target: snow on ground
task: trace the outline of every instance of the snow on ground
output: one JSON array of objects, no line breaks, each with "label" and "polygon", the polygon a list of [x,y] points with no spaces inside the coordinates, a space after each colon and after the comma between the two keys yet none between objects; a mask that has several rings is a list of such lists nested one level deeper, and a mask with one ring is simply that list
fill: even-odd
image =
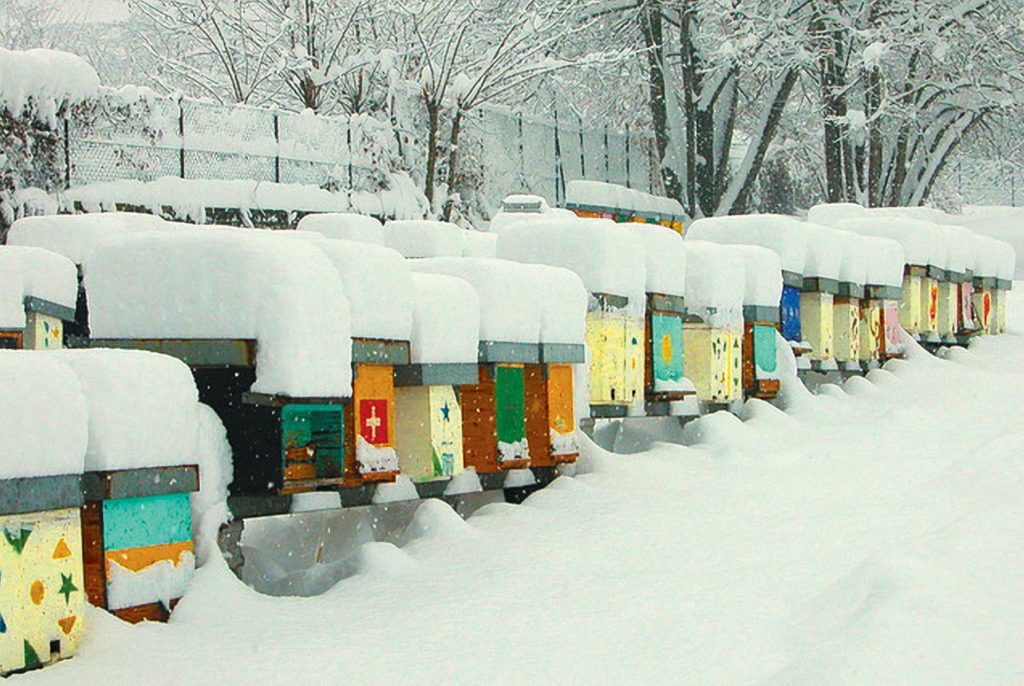
[{"label": "snow on ground", "polygon": [[[680,432],[692,446],[655,443],[635,455],[610,455],[588,443],[578,477],[560,479],[519,506],[490,506],[464,523],[440,502],[423,504],[409,544],[368,544],[361,551],[360,572],[318,598],[261,598],[216,565],[203,567],[169,624],[129,627],[93,609],[89,638],[75,659],[16,679],[15,683],[396,683],[979,684],[1017,684],[1024,673],[1024,431],[1024,330],[936,359],[912,349],[912,358],[812,396],[788,391],[786,414],[759,400],[746,406],[745,421],[719,412]],[[1024,322],[1018,283],[1010,321]],[[643,446],[650,439],[634,431],[618,442]]]}]

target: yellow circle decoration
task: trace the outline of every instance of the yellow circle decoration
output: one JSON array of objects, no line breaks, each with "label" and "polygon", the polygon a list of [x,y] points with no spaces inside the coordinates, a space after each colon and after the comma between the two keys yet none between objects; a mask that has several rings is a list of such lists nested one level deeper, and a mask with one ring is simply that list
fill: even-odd
[{"label": "yellow circle decoration", "polygon": [[45,586],[42,581],[37,579],[30,585],[30,597],[33,604],[37,605],[41,604],[45,596]]}]

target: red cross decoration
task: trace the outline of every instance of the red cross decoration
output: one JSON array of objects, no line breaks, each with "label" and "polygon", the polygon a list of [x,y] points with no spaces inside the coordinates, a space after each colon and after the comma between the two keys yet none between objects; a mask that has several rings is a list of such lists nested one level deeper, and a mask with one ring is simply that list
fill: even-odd
[{"label": "red cross decoration", "polygon": [[360,435],[369,443],[373,445],[387,444],[389,433],[387,400],[377,399],[373,400],[360,400]]}]

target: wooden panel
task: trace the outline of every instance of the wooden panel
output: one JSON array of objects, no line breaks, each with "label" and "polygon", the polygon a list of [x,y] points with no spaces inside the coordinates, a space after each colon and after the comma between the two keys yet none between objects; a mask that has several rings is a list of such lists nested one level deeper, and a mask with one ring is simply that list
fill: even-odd
[{"label": "wooden panel", "polygon": [[463,447],[464,463],[466,468],[475,468],[478,473],[487,473],[500,471],[497,453],[497,440],[495,418],[495,388],[493,375],[489,366],[481,365],[479,375],[479,384],[460,386],[463,422]]},{"label": "wooden panel", "polygon": [[729,331],[724,333],[726,333],[729,353],[728,366],[728,385],[727,396],[729,400],[741,400],[743,396],[742,377],[743,339],[742,333]]},{"label": "wooden panel", "polygon": [[754,363],[755,346],[753,338],[754,330],[754,326],[752,322],[745,322],[744,329],[744,343],[742,373],[743,388],[746,394],[756,397],[757,393]]},{"label": "wooden panel", "polygon": [[921,333],[938,333],[939,288],[938,283],[935,279],[929,278],[923,278],[921,281],[921,289],[920,293],[921,303]]},{"label": "wooden panel", "polygon": [[85,603],[81,520],[79,509],[73,508],[0,517],[0,657],[0,674],[36,667],[56,659],[73,654],[83,633]]},{"label": "wooden panel", "polygon": [[651,312],[648,318],[648,338],[646,366],[650,380],[647,385],[648,392],[656,393],[682,381],[684,374],[683,320],[681,315],[669,313]]},{"label": "wooden panel", "polygon": [[696,386],[698,398],[707,402],[727,402],[737,391],[742,392],[742,344],[738,345],[735,362],[733,358],[733,337],[730,332],[718,329],[712,329],[704,324],[689,323],[684,325],[684,344],[686,348],[685,365],[686,376]]},{"label": "wooden panel", "polygon": [[429,395],[431,455],[434,475],[441,478],[449,478],[462,472],[464,467],[462,428],[463,424],[461,404],[458,395],[452,386],[431,386]]},{"label": "wooden panel", "polygon": [[988,289],[976,290],[973,295],[974,299],[974,328],[988,334],[991,324],[993,307],[992,296],[992,291]]},{"label": "wooden panel", "polygon": [[883,335],[880,300],[862,300],[860,308],[860,323],[859,327],[860,333],[859,359],[864,362],[880,359]]},{"label": "wooden panel", "polygon": [[495,367],[496,431],[498,443],[498,457],[502,467],[506,469],[524,466],[529,459],[529,447],[526,436],[525,403],[525,378],[523,366],[502,364]]},{"label": "wooden panel", "polygon": [[835,299],[834,308],[835,360],[846,362],[859,360],[860,354],[860,302],[857,298],[841,297]]},{"label": "wooden panel", "polygon": [[996,291],[995,306],[995,328],[994,333],[998,334],[1002,334],[1006,333],[1007,315],[1007,299],[1008,291],[1000,289]]},{"label": "wooden panel", "polygon": [[[292,404],[283,407],[281,411],[281,434],[285,481],[289,482],[320,478],[337,478],[342,475],[344,460],[343,435],[344,414],[342,405]],[[296,484],[290,483],[285,488],[293,488]]]},{"label": "wooden panel", "polygon": [[549,431],[548,383],[544,365],[526,365],[525,370],[525,387],[526,435],[530,452],[530,465],[537,467],[552,467],[555,463],[552,454]]},{"label": "wooden panel", "polygon": [[395,440],[401,473],[415,481],[428,481],[436,478],[432,460],[430,405],[430,389],[426,387],[405,387],[396,389],[395,403],[397,423],[395,429]]},{"label": "wooden panel", "polygon": [[908,333],[916,334],[921,332],[923,323],[922,310],[922,278],[916,275],[906,274],[904,277],[902,295],[900,303],[900,324]]},{"label": "wooden panel", "polygon": [[360,365],[356,369],[356,375],[353,385],[353,398],[355,429],[353,457],[360,477],[365,480],[393,480],[399,469],[397,455],[394,450],[394,433],[395,419],[393,369],[390,365]]},{"label": "wooden panel", "polygon": [[882,327],[884,335],[881,355],[885,358],[901,356],[904,351],[900,333],[901,329],[899,318],[899,304],[893,300],[883,300],[881,305]]},{"label": "wooden panel", "polygon": [[102,516],[103,510],[101,502],[90,502],[81,508],[82,543],[84,570],[84,587],[89,603],[99,607],[106,607],[106,567],[103,543],[103,525]]},{"label": "wooden panel", "polygon": [[784,286],[781,300],[780,313],[783,337],[789,341],[800,342],[802,339],[800,290],[792,286]]},{"label": "wooden panel", "polygon": [[27,317],[27,323],[24,340],[24,349],[41,350],[62,349],[63,345],[63,322],[58,318],[36,312],[28,312]]},{"label": "wooden panel", "polygon": [[0,350],[18,349],[22,349],[23,345],[22,339],[23,335],[21,332],[0,332]]},{"label": "wooden panel", "polygon": [[625,363],[625,401],[630,404],[643,397],[644,392],[645,344],[645,335],[644,320],[635,318],[626,318],[625,343],[626,356]]},{"label": "wooden panel", "polygon": [[587,314],[586,343],[591,355],[589,371],[590,381],[590,405],[616,404],[626,404],[628,400],[625,375],[626,353],[625,341],[626,337],[626,319],[622,316],[599,310]]},{"label": "wooden panel", "polygon": [[[132,607],[113,610],[113,614],[123,621],[133,624],[147,621],[158,622],[166,622],[170,615],[170,611],[160,602],[155,602]],[[176,604],[177,598],[170,603],[172,608]]]},{"label": "wooden panel", "polygon": [[830,360],[834,358],[833,294],[818,292],[803,292],[801,296],[801,329],[805,340],[811,344],[812,348],[811,358],[815,360]]},{"label": "wooden panel", "polygon": [[549,365],[547,372],[549,435],[553,460],[557,462],[572,462],[578,457],[579,451],[575,428],[575,412],[573,368],[568,364]]},{"label": "wooden panel", "polygon": [[974,310],[973,285],[969,280],[959,284],[958,290],[958,299],[959,305],[957,331],[963,333],[974,330]]},{"label": "wooden panel", "polygon": [[937,305],[937,327],[939,335],[949,337],[956,333],[958,326],[959,302],[959,284],[943,281],[938,284]]}]

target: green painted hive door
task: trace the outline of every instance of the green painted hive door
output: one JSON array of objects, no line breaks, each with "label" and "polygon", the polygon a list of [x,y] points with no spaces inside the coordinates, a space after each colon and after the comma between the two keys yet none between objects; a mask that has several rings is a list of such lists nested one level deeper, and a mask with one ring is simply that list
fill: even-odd
[{"label": "green painted hive door", "polygon": [[754,324],[753,329],[753,341],[756,378],[774,378],[776,374],[777,361],[776,346],[776,329],[772,326]]},{"label": "green painted hive door", "polygon": [[499,460],[504,463],[509,461],[527,459],[528,455],[526,436],[525,407],[525,373],[522,366],[498,366],[495,371],[496,429],[499,451]]},{"label": "green painted hive door", "polygon": [[323,478],[337,478],[343,476],[343,411],[341,405],[293,404],[282,407],[282,450],[284,462],[285,477],[287,481]]}]

